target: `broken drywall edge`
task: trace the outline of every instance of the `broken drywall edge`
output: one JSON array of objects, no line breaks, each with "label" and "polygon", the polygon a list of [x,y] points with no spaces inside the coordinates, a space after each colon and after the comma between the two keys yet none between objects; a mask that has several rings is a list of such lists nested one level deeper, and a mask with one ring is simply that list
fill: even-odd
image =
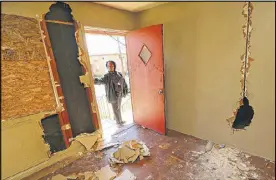
[{"label": "broken drywall edge", "polygon": [[93,149],[92,148],[97,142],[98,141],[100,140],[102,136],[100,132],[98,131],[95,132],[90,134],[86,133],[81,134],[71,140],[73,141],[77,141],[83,145],[86,149],[87,150]]},{"label": "broken drywall edge", "polygon": [[86,87],[84,88],[91,87],[90,79],[88,74],[86,71],[85,75],[79,76],[80,81],[83,85],[84,83],[84,87]]},{"label": "broken drywall edge", "polygon": [[48,116],[50,116],[54,114],[56,114],[56,112],[55,111],[51,111],[49,112],[42,112],[35,114],[30,115],[7,120],[1,120],[1,130],[5,130],[5,129],[16,125],[22,123],[29,121],[34,122],[32,121],[36,121],[38,122],[42,119]]},{"label": "broken drywall edge", "polygon": [[[241,131],[238,129],[234,129],[232,128],[232,124],[233,124],[238,110],[239,108],[242,104],[242,100],[243,96],[248,97],[248,90],[246,86],[244,90],[244,71],[246,75],[246,77],[248,77],[249,71],[250,65],[251,67],[251,62],[255,60],[251,57],[249,56],[251,55],[250,48],[250,39],[253,28],[252,27],[252,15],[253,7],[252,2],[245,2],[244,7],[243,5],[242,15],[244,16],[246,23],[246,24],[242,26],[243,34],[244,37],[247,42],[246,43],[247,47],[246,48],[246,52],[240,57],[241,63],[242,64],[240,69],[241,77],[242,77],[240,81],[241,85],[241,90],[240,97],[238,101],[239,104],[232,113],[232,116],[226,120],[233,131],[233,133],[236,131]],[[247,62],[245,58],[246,58],[245,54],[247,54],[248,61]],[[245,68],[245,63],[246,65],[247,68]],[[248,33],[247,30],[247,26],[248,28]]]},{"label": "broken drywall edge", "polygon": [[[50,156],[50,148],[43,138],[44,133],[43,129],[41,125],[41,119],[49,115],[55,114],[55,112],[41,112],[41,113],[15,119],[11,121],[6,121],[2,122],[2,143],[4,143],[6,149],[1,150],[4,157],[10,157],[7,159],[2,157],[2,168],[5,169],[5,174],[2,174],[2,177],[5,178],[9,177],[28,169],[33,167],[48,160]],[[16,153],[17,156],[19,152],[21,156],[19,160],[21,163],[14,164],[19,159],[9,159],[13,157],[10,153]],[[31,138],[34,133],[36,137],[34,141],[29,142],[29,138]],[[28,146],[29,145],[37,147],[35,149],[29,149]],[[19,138],[23,140],[19,142],[15,142]],[[25,131],[29,133],[21,133]],[[21,129],[19,131],[15,131],[19,129],[17,128]],[[27,145],[23,145],[27,143]],[[22,149],[19,148],[22,147]]]},{"label": "broken drywall edge", "polygon": [[[72,142],[70,147],[67,149],[66,150],[55,153],[54,153],[50,159],[42,163],[23,172],[17,174],[13,176],[6,179],[7,180],[19,180],[33,175],[37,177],[33,179],[39,179],[56,170],[78,159],[83,155],[86,150],[86,148],[80,143],[76,141],[75,141],[73,142]],[[47,171],[39,173],[39,171],[43,170],[43,169],[51,166],[53,165],[55,166]],[[70,158],[67,163],[61,163],[61,165],[57,164],[59,161],[63,161],[67,159],[68,158]],[[47,172],[50,170],[51,170],[51,172]]]},{"label": "broken drywall edge", "polygon": [[102,125],[100,119],[100,115],[99,110],[96,99],[94,84],[93,73],[91,69],[92,69],[89,58],[86,40],[85,35],[84,27],[78,22],[74,20],[75,28],[75,37],[79,52],[78,60],[83,66],[88,76],[90,87],[89,87],[91,91],[92,96],[92,100],[91,104],[92,112],[96,114],[99,127],[99,129],[102,129]]}]

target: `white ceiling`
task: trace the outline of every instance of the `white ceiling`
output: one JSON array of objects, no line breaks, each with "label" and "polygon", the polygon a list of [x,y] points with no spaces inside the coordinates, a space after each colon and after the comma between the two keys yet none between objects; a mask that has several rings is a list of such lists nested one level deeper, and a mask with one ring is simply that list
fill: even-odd
[{"label": "white ceiling", "polygon": [[115,8],[132,12],[137,12],[149,9],[165,3],[168,3],[166,2],[94,2],[96,3],[111,7]]}]

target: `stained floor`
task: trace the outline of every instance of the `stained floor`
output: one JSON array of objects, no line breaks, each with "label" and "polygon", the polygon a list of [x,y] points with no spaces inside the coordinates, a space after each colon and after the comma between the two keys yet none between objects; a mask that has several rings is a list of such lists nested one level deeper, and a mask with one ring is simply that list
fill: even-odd
[{"label": "stained floor", "polygon": [[[122,170],[127,169],[131,171],[136,176],[138,180],[148,180],[152,179],[161,180],[223,180],[231,179],[236,180],[243,179],[274,180],[275,178],[275,163],[255,156],[251,156],[236,149],[227,146],[221,149],[213,147],[213,148],[210,152],[204,153],[206,141],[174,131],[169,130],[166,137],[155,132],[136,125],[129,125],[106,140],[110,142],[121,142],[134,139],[142,141],[150,148],[151,156],[140,161],[135,162],[131,164],[126,164],[122,166]],[[57,174],[62,174],[66,176],[75,173],[90,171],[94,172],[109,164],[108,163],[108,158],[110,153],[116,151],[115,147],[100,152],[90,153],[69,165],[41,179],[44,180],[48,179]]]}]

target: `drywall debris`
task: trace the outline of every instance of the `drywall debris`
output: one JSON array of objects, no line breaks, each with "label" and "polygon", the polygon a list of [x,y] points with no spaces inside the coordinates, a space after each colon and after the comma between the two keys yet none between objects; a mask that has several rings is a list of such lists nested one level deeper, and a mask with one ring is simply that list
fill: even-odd
[{"label": "drywall debris", "polygon": [[211,151],[202,154],[199,152],[195,154],[201,154],[195,162],[190,162],[195,164],[189,166],[192,172],[194,170],[200,173],[192,174],[191,179],[198,179],[202,180],[219,179],[224,180],[231,179],[235,180],[242,179],[248,179],[253,177],[258,180],[259,174],[255,171],[255,167],[252,166],[249,161],[245,161],[242,157],[245,156],[240,151],[234,148],[228,147],[218,149],[213,147]]},{"label": "drywall debris", "polygon": [[109,165],[106,166],[102,168],[98,171],[95,173],[95,174],[98,179],[99,180],[110,180],[115,178],[116,177],[116,173],[111,170]]},{"label": "drywall debris", "polygon": [[114,179],[115,180],[135,180],[136,178],[127,168],[122,174]]},{"label": "drywall debris", "polygon": [[101,179],[100,179],[96,176],[94,172],[89,171],[87,172],[81,173],[69,175],[70,176],[64,176],[60,174],[59,174],[55,176],[53,176],[51,180],[103,180]]},{"label": "drywall debris", "polygon": [[95,144],[99,141],[100,141],[101,137],[101,134],[97,131],[91,134],[84,133],[77,136],[78,137],[73,138],[73,141],[77,141],[81,143],[84,147],[85,145],[86,150],[88,150],[92,149]]},{"label": "drywall debris", "polygon": [[139,156],[141,160],[144,156],[150,156],[150,153],[148,147],[142,142],[138,142],[135,140],[130,140],[132,141],[127,141],[122,144],[114,153],[112,153],[109,160],[111,164],[118,163],[123,163],[134,162]]},{"label": "drywall debris", "polygon": [[67,177],[64,176],[60,174],[57,175],[51,178],[53,179],[50,180],[67,180]]},{"label": "drywall debris", "polygon": [[205,152],[207,152],[211,151],[214,145],[214,143],[210,141],[209,140],[205,147]]}]

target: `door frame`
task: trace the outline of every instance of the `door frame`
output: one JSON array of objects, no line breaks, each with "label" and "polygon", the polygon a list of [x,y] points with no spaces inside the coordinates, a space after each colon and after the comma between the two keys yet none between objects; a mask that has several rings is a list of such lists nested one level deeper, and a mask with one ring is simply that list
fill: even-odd
[{"label": "door frame", "polygon": [[[84,33],[87,34],[95,34],[108,35],[112,36],[111,35],[123,36],[126,37],[126,34],[130,31],[124,30],[119,30],[103,28],[87,26],[84,26]],[[102,123],[100,115],[98,115],[98,124],[100,125],[100,129],[102,133],[103,132],[102,125]],[[133,105],[131,100],[131,107],[133,113]],[[127,62],[127,69],[129,73],[129,67]],[[91,70],[92,74],[91,72],[92,77],[94,77],[94,75],[92,71]],[[130,85],[129,89],[131,90],[131,82]],[[91,68],[92,70],[92,66],[90,63]],[[95,86],[95,84],[92,85]],[[88,54],[88,51],[87,52]],[[95,90],[94,91],[95,93]],[[130,92],[131,94],[131,91]]]},{"label": "door frame", "polygon": [[[84,26],[84,30],[85,34],[87,33],[94,34],[113,35],[117,35],[126,37],[127,33],[132,31],[124,30],[119,30],[102,28],[98,27]],[[164,52],[164,24],[160,24],[162,25],[162,53],[163,59],[162,57],[163,65],[163,82],[164,100],[164,109],[165,127],[165,136],[167,133],[167,111],[166,92],[166,85],[165,80],[166,68]],[[102,128],[100,116],[99,116],[98,120],[101,128]],[[129,73],[130,73],[130,70],[128,62],[127,64],[127,68]],[[148,27],[148,26],[132,30],[137,30]],[[131,100],[132,111],[133,113],[133,103]],[[131,89],[131,81],[130,83],[130,91]],[[129,60],[127,53],[127,59]],[[135,122],[134,118],[133,116],[133,121]],[[127,45],[126,43],[126,48],[128,48]],[[92,74],[93,76],[93,71]],[[132,100],[132,95],[131,98]]]}]

